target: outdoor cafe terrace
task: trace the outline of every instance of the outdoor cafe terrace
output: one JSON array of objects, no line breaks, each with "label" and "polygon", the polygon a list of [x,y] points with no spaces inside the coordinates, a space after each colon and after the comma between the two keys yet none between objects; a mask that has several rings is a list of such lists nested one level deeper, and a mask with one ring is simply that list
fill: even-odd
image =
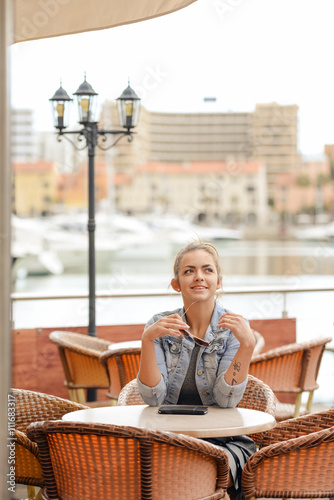
[{"label": "outdoor cafe terrace", "polygon": [[[87,336],[87,327],[82,325],[68,327],[60,325],[29,328],[12,328],[13,351],[12,374],[12,387],[21,390],[48,394],[52,398],[60,398],[73,401],[72,405],[80,404],[105,411],[117,404],[133,405],[144,404],[133,385],[138,370],[143,323],[130,324],[130,320],[128,324],[97,325],[97,339]],[[267,404],[266,411],[275,415],[278,430],[288,419],[304,414],[319,415],[326,420],[326,425],[304,420],[303,434],[312,435],[330,424],[331,429],[325,439],[328,461],[333,449],[333,348],[331,328],[320,328],[315,336],[310,333],[303,336],[302,331],[307,322],[307,308],[299,317],[289,317],[289,309],[294,310],[292,296],[300,294],[315,294],[319,297],[333,296],[334,288],[291,288],[273,287],[264,289],[251,287],[228,290],[228,296],[235,299],[257,297],[257,305],[262,304],[262,313],[258,310],[257,318],[250,319],[251,328],[255,331],[257,343],[249,372],[251,381],[254,376],[267,384],[278,399],[275,411]],[[70,295],[38,296],[30,294],[12,294],[12,317],[18,321],[18,303],[28,304],[31,311],[35,303],[41,309],[45,300],[52,301],[56,310],[56,303],[72,303],[88,299],[85,294]],[[120,293],[97,294],[97,299],[113,299],[113,308],[117,307],[117,301],[148,301],[162,299],[170,304],[177,298],[170,293],[149,291],[129,291]],[[262,487],[254,486],[256,471],[245,471],[245,489],[254,496],[274,497],[277,492],[262,479]],[[317,484],[312,475],[314,488],[311,492],[307,479],[305,497],[316,497],[317,488],[322,491],[322,496],[329,498],[334,490],[329,477],[322,481],[327,484]],[[245,407],[258,411],[260,397],[257,389],[256,395],[247,400]],[[303,476],[304,467],[295,455],[290,464],[291,469]],[[26,498],[25,486],[18,484],[12,499]],[[289,490],[294,491],[286,475],[284,486],[286,491],[277,493],[285,498],[289,498]],[[308,460],[313,452],[309,445],[300,444]],[[265,309],[277,317],[263,317]],[[276,302],[275,312],[267,305],[271,302]],[[294,487],[302,497],[296,477]],[[97,416],[97,422],[104,422],[102,417]],[[259,454],[264,449],[259,441]],[[149,416],[148,425],[152,425],[153,419]],[[259,434],[273,434],[274,430]],[[65,413],[79,408],[66,409]],[[221,498],[217,495],[205,498]],[[284,441],[290,437],[285,434]]]}]

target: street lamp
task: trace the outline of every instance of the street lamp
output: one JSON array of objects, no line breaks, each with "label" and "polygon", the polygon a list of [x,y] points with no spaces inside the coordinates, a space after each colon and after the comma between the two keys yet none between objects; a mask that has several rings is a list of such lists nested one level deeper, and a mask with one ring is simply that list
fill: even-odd
[{"label": "street lamp", "polygon": [[[95,302],[95,174],[94,170],[95,156],[95,150],[96,146],[103,150],[111,149],[123,136],[128,136],[128,141],[132,140],[133,128],[137,125],[140,107],[140,99],[129,85],[117,100],[120,124],[124,128],[121,130],[111,130],[99,129],[96,119],[97,98],[98,94],[93,89],[91,85],[87,82],[85,77],[84,81],[73,95],[77,98],[79,117],[79,123],[84,127],[80,130],[66,130],[68,125],[69,109],[72,99],[62,87],[62,84],[50,100],[52,105],[54,118],[54,125],[58,132],[58,140],[60,141],[62,137],[71,134],[77,134],[80,141],[84,137],[86,141],[84,148],[78,148],[76,144],[70,141],[78,151],[88,147],[88,213],[89,261],[89,316],[88,335],[92,336],[96,336]],[[99,142],[99,137],[102,137],[102,141],[106,141],[106,136],[111,134],[119,137],[109,146],[104,148]]]}]

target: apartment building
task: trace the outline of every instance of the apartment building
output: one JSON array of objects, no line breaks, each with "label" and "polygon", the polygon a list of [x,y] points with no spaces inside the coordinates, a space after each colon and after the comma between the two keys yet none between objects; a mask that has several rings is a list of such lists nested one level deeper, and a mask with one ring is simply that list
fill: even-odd
[{"label": "apartment building", "polygon": [[311,214],[334,213],[334,183],[331,177],[331,169],[330,162],[326,160],[309,160],[305,159],[296,172],[288,172],[279,174],[276,179],[275,190],[275,206],[277,211],[281,213],[286,212],[290,214]]},{"label": "apartment building", "polygon": [[[188,212],[195,199],[195,218],[207,217],[207,221],[217,218],[224,221],[252,218],[257,221],[263,220],[262,209],[258,212],[240,202],[252,199],[254,204],[258,202],[258,195],[246,189],[242,175],[230,176],[229,191],[221,181],[221,176],[226,180],[226,170],[215,170],[212,165],[255,164],[261,165],[260,184],[267,203],[269,198],[275,204],[277,176],[283,173],[293,173],[297,171],[301,160],[298,151],[298,107],[294,105],[281,106],[276,103],[256,105],[254,112],[202,113],[170,113],[152,112],[142,107],[139,124],[134,131],[133,141],[124,136],[114,147],[105,152],[96,147],[96,164],[107,165],[101,186],[97,183],[97,201],[106,192],[114,207],[121,212],[143,213],[158,205],[159,209],[180,212],[180,203],[176,202],[175,194],[185,190],[190,195],[185,202]],[[79,152],[67,141],[58,142],[55,134],[45,133],[39,148],[39,158],[54,159],[57,172],[64,175],[59,185],[59,200],[65,205],[86,206],[86,190],[83,165],[87,163],[87,149]],[[102,108],[99,126],[106,129],[119,128],[116,104],[107,100]],[[116,138],[108,135],[103,147],[109,147]],[[192,171],[194,164],[203,164],[195,176]],[[138,191],[138,185],[145,178],[145,186]],[[220,185],[219,197],[212,192]],[[231,194],[231,185],[234,189],[237,193]],[[192,188],[196,192],[191,199]],[[96,167],[96,178],[100,176]]]},{"label": "apartment building", "polygon": [[[14,174],[13,179],[12,195],[13,212],[20,216],[37,216],[54,212],[63,207],[67,209],[71,208],[80,209],[87,209],[88,201],[88,170],[87,163],[83,163],[74,171],[67,173],[58,169],[56,162],[39,161],[28,163],[13,163],[13,170]],[[106,199],[108,194],[108,184],[112,181],[108,177],[107,167],[105,163],[96,162],[95,167],[95,196],[97,204],[101,201]]]},{"label": "apartment building", "polygon": [[[58,172],[57,180],[58,205],[68,208],[81,209],[87,209],[88,205],[88,166],[86,162],[79,165],[79,167],[74,171],[68,173]],[[108,182],[107,164],[96,161],[95,164],[95,174],[94,178],[95,184],[95,196],[96,204],[107,198]]]},{"label": "apartment building", "polygon": [[33,216],[50,213],[53,209],[58,197],[57,188],[58,182],[57,175],[53,162],[33,162],[29,163],[21,162],[17,162],[13,164],[13,177],[12,200],[13,212],[20,216]]},{"label": "apartment building", "polygon": [[[283,172],[295,172],[300,162],[300,155],[298,151],[298,106],[294,105],[282,106],[276,103],[256,104],[254,112],[200,113],[170,113],[152,112],[142,108],[140,120],[133,140],[130,144],[125,140],[120,141],[115,148],[114,157],[114,167],[116,172],[129,173],[139,165],[151,162],[175,163],[204,161],[257,161],[266,165],[268,196],[273,198],[276,175]],[[102,122],[105,114],[111,117],[110,122],[117,125],[116,106],[110,102],[103,105]]]},{"label": "apartment building", "polygon": [[33,110],[29,109],[11,109],[11,129],[10,133],[11,141],[11,157],[13,162],[28,162],[35,161],[36,157],[36,138],[34,130],[34,119]]},{"label": "apartment building", "polygon": [[257,162],[220,162],[201,162],[177,163],[153,162],[137,166],[132,174],[128,173],[118,173],[115,178],[116,192],[116,206],[123,212],[136,215],[150,213],[153,208],[161,213],[172,213],[181,217],[186,216],[198,222],[235,224],[241,222],[253,224],[265,224],[267,220],[267,210],[266,173],[265,166]]},{"label": "apartment building", "polygon": [[297,172],[301,161],[301,157],[298,151],[298,106],[294,105],[280,106],[276,103],[268,104],[257,104],[252,117],[252,123],[250,131],[250,147],[251,157],[261,162],[265,163],[267,170],[267,179],[269,195],[273,196],[277,175],[282,173]]}]

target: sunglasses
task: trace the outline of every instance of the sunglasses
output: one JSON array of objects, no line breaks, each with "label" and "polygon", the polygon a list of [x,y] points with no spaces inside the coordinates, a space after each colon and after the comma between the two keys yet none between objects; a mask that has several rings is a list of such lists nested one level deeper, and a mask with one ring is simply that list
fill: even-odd
[{"label": "sunglasses", "polygon": [[[192,338],[194,342],[198,345],[203,347],[207,347],[211,345],[213,341],[215,339],[212,339],[212,341],[208,342],[191,334],[189,331],[182,329],[179,330],[185,337]],[[191,304],[190,305],[181,316],[181,317],[185,322],[185,316],[187,312],[193,304],[195,304],[199,300],[195,301]]]},{"label": "sunglasses", "polygon": [[180,331],[185,337],[192,338],[194,342],[198,345],[203,347],[207,347],[211,345],[214,339],[213,339],[209,342],[206,341],[191,334],[189,331],[181,329]]}]

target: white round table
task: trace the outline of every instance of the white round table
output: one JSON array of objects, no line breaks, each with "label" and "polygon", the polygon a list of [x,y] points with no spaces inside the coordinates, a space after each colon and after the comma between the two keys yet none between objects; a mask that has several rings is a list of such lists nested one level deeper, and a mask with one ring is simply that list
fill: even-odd
[{"label": "white round table", "polygon": [[275,427],[276,421],[274,417],[269,414],[255,410],[240,408],[233,408],[225,409],[210,406],[206,415],[167,415],[158,413],[158,407],[153,407],[145,405],[130,405],[128,406],[111,406],[94,408],[72,412],[63,416],[64,421],[92,423],[99,423],[123,426],[129,426],[155,430],[176,432],[200,438],[209,437],[214,437],[233,436],[261,432]]}]

